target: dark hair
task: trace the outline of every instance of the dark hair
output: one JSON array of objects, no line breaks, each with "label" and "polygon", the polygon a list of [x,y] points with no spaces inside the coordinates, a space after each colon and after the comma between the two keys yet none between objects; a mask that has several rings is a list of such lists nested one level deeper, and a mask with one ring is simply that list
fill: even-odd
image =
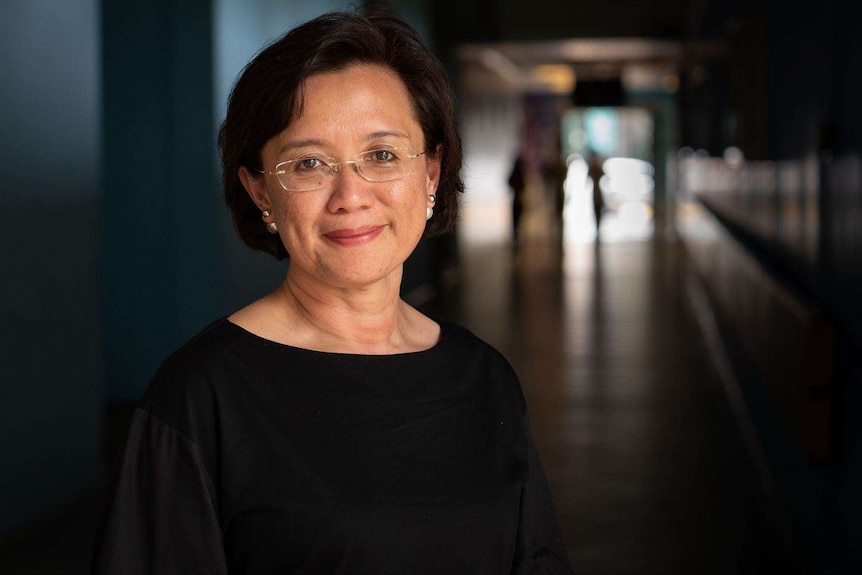
[{"label": "dark hair", "polygon": [[430,237],[451,230],[457,215],[458,204],[457,192],[463,192],[464,185],[460,175],[462,160],[461,142],[456,123],[453,97],[446,73],[441,63],[424,44],[416,31],[399,17],[387,11],[374,9],[368,14],[337,12],[323,15],[292,30],[262,50],[244,69],[229,97],[226,118],[220,129],[218,143],[223,173],[225,198],[239,235],[247,245],[282,259],[287,255],[279,236],[268,233],[261,219],[260,211],[248,195],[238,177],[239,168],[244,166],[252,172],[262,169],[260,151],[267,141],[282,131],[301,113],[303,84],[311,75],[340,70],[357,63],[381,65],[394,71],[404,83],[411,98],[416,118],[423,131],[426,153],[433,158],[440,146],[441,171],[433,217],[426,226],[424,237]]}]

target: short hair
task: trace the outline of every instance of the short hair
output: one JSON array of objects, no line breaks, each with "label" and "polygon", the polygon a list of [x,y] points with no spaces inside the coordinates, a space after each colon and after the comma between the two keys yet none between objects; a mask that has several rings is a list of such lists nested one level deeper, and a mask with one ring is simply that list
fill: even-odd
[{"label": "short hair", "polygon": [[289,126],[302,112],[302,90],[305,82],[311,75],[341,70],[354,64],[380,65],[395,72],[407,88],[416,118],[423,132],[426,154],[435,158],[439,149],[441,169],[433,216],[426,226],[423,238],[446,233],[453,227],[458,211],[458,192],[465,190],[461,176],[462,154],[461,140],[457,127],[453,94],[444,67],[412,27],[394,13],[380,9],[373,9],[367,14],[336,12],[325,14],[295,28],[266,47],[244,68],[229,97],[226,118],[219,131],[218,142],[223,175],[225,199],[240,237],[250,247],[283,259],[288,255],[278,235],[270,234],[262,223],[260,212],[237,177],[241,166],[253,173],[263,169],[260,152],[265,143]]}]

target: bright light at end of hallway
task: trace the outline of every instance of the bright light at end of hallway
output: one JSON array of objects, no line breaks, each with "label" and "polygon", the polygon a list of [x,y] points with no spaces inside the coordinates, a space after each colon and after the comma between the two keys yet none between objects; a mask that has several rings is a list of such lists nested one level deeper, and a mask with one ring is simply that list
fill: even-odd
[{"label": "bright light at end of hallway", "polygon": [[601,222],[601,235],[598,237],[593,201],[593,181],[588,176],[588,164],[581,155],[573,155],[568,162],[568,173],[565,185],[566,203],[564,210],[564,238],[569,243],[593,243],[599,237],[602,242],[639,241],[651,238],[654,232],[653,211],[652,205],[654,194],[654,167],[648,162],[632,158],[613,157],[604,162],[603,167],[605,173],[600,182],[601,193],[605,207]]}]

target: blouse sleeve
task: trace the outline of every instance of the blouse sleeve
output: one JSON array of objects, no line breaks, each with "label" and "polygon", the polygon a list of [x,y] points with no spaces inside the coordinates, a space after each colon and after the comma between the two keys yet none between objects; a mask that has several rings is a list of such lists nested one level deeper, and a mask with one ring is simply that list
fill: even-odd
[{"label": "blouse sleeve", "polygon": [[138,408],[133,417],[125,449],[115,471],[113,487],[95,544],[91,572],[95,575],[160,574],[227,574],[221,531],[218,517],[216,491],[195,443],[148,412]]},{"label": "blouse sleeve", "polygon": [[534,444],[528,426],[527,435],[528,465],[528,476],[521,493],[520,516],[515,555],[515,565],[512,571],[513,575],[572,575],[571,570],[539,456]]}]

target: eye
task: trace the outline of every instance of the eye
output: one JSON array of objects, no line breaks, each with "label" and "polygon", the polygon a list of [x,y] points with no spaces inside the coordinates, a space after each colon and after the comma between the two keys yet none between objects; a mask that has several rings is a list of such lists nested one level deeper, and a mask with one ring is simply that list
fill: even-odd
[{"label": "eye", "polygon": [[367,161],[378,163],[390,163],[398,160],[399,159],[393,150],[383,149],[368,152],[367,157]]},{"label": "eye", "polygon": [[318,158],[312,157],[308,157],[306,158],[302,158],[295,161],[293,170],[298,171],[303,171],[314,170],[319,168],[324,165],[324,162]]}]

